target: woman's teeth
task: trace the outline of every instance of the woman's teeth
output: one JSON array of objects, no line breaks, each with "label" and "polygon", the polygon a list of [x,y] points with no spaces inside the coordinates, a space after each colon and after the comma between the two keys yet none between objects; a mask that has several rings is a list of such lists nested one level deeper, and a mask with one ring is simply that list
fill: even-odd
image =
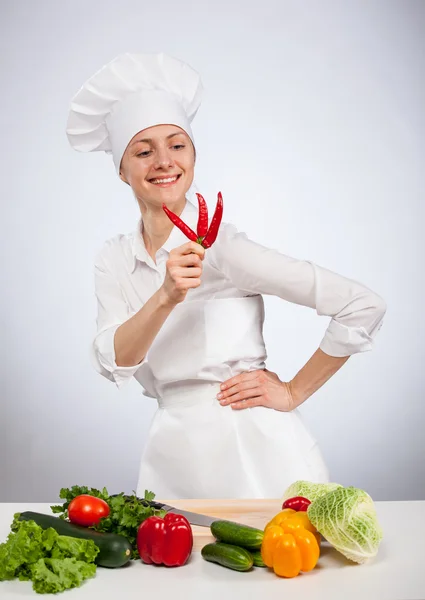
[{"label": "woman's teeth", "polygon": [[153,184],[162,184],[171,183],[175,182],[178,178],[178,176],[176,176],[174,177],[167,178],[161,179],[154,179],[150,181]]}]

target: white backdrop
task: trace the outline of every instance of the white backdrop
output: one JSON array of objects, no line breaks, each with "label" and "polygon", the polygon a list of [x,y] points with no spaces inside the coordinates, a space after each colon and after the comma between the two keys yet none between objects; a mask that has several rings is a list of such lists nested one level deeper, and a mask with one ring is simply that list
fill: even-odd
[{"label": "white backdrop", "polygon": [[[139,211],[129,189],[116,176],[111,159],[102,153],[78,154],[69,147],[64,130],[70,99],[87,78],[121,52],[166,52],[188,62],[203,75],[205,99],[193,124],[198,153],[196,183],[212,207],[220,189],[225,201],[225,218],[255,240],[363,282],[385,298],[389,308],[373,352],[355,356],[300,409],[321,445],[334,481],[365,488],[375,500],[425,499],[423,267],[425,90],[424,83],[425,3],[420,1],[217,1],[164,0],[153,3],[128,0],[16,1],[2,4],[0,17],[2,258],[0,308],[1,336],[0,501],[55,501],[62,485],[107,486],[111,492],[135,490],[140,456],[156,401],[143,397],[135,380],[121,392],[93,370],[88,352],[96,326],[92,260],[106,238],[135,229]],[[267,296],[265,333],[269,356],[267,366],[288,381],[316,350],[329,321],[311,310]]]}]

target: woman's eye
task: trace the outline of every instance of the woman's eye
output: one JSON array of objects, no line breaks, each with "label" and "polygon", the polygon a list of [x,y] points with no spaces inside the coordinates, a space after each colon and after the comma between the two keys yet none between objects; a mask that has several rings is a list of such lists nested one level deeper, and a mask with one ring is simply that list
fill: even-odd
[{"label": "woman's eye", "polygon": [[151,151],[143,151],[136,155],[138,156],[145,157],[149,155]]},{"label": "woman's eye", "polygon": [[180,149],[185,147],[185,145],[181,144],[177,144],[179,145],[174,145],[173,148],[176,149]]}]

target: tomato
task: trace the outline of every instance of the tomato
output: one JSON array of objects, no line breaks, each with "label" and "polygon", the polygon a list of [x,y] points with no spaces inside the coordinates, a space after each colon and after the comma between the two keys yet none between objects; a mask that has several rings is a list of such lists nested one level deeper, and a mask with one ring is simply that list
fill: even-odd
[{"label": "tomato", "polygon": [[109,516],[110,512],[110,509],[107,503],[103,499],[88,495],[79,495],[70,502],[68,509],[69,518],[72,523],[87,527],[93,526],[98,524],[102,518]]}]

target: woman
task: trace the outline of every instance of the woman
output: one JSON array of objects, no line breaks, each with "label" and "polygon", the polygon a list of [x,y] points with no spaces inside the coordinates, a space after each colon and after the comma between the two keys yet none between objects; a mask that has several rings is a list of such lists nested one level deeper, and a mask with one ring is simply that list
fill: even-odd
[{"label": "woman", "polygon": [[[222,223],[215,244],[207,250],[186,238],[163,211],[163,204],[195,230],[199,209],[187,198],[194,178],[195,148],[190,124],[198,109],[202,91],[199,75],[187,65],[165,55],[123,55],[113,60],[88,80],[73,99],[66,134],[76,150],[110,152],[120,179],[131,187],[142,216],[134,233],[116,236],[107,242],[97,258],[95,268],[98,305],[97,334],[92,348],[97,371],[121,387],[134,376],[143,387],[144,394],[158,400],[158,406],[142,456],[137,493],[150,489],[160,498],[256,498],[281,496],[287,486],[299,479],[325,483],[330,478],[316,441],[304,425],[297,409],[344,364],[350,355],[371,349],[385,313],[385,301],[364,286],[306,261],[297,260],[255,243],[229,223]],[[319,348],[291,381],[286,382],[265,368],[266,351],[262,333],[264,310],[262,294],[276,295],[285,300],[314,308],[318,314],[332,317]]]}]

